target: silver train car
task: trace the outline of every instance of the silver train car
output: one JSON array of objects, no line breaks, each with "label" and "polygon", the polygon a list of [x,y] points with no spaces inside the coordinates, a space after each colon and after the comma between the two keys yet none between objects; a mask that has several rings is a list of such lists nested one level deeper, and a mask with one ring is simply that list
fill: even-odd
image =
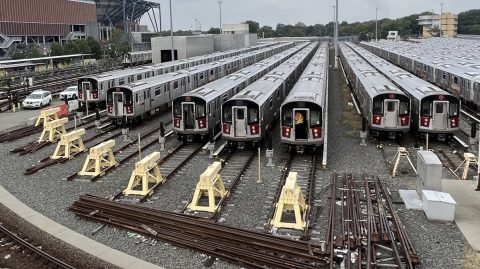
[{"label": "silver train car", "polygon": [[427,133],[434,134],[438,140],[443,141],[448,137],[452,137],[454,132],[459,130],[460,112],[460,100],[451,94],[430,83],[423,80],[364,49],[351,43],[346,44],[351,48],[389,79],[409,96],[411,100],[411,129],[423,133]]},{"label": "silver train car", "polygon": [[220,60],[216,62],[209,63],[157,76],[121,86],[114,86],[107,91],[107,116],[115,123],[120,124],[125,121],[130,122],[148,115],[165,106],[169,105],[169,102],[187,92],[211,82],[217,79],[228,75],[244,67],[252,64],[293,46],[293,43],[285,43],[279,45],[259,50],[233,57]]},{"label": "silver train car", "polygon": [[258,142],[263,139],[274,123],[278,115],[279,108],[307,64],[313,55],[318,45],[317,43],[312,43],[302,50],[264,76],[264,77],[242,90],[229,100],[222,105],[222,136],[230,145],[235,144],[249,142]]},{"label": "silver train car", "polygon": [[207,137],[210,131],[213,136],[221,133],[221,106],[233,96],[246,87],[259,79],[288,58],[308,44],[304,43],[274,55],[268,58],[227,76],[184,94],[174,100],[172,105],[173,109],[172,116],[173,117],[174,129],[178,136],[183,137],[190,141],[194,139],[194,136]]},{"label": "silver train car", "polygon": [[152,51],[150,50],[148,51],[143,51],[129,52],[125,54],[122,64],[127,67],[144,64],[151,63],[152,61]]},{"label": "silver train car", "polygon": [[304,147],[309,146],[320,147],[323,143],[325,124],[324,120],[327,116],[326,111],[326,99],[328,87],[329,52],[328,43],[322,43],[303,73],[281,106],[280,111],[281,126],[280,133],[281,142],[285,144],[290,148],[294,148],[300,152],[304,152]]},{"label": "silver train car", "polygon": [[[472,108],[480,111],[480,64],[468,56],[468,54],[454,55],[456,53],[438,53],[434,46],[418,49],[412,52],[413,48],[405,47],[398,45],[395,46],[388,43],[383,43],[379,42],[379,44],[371,43],[361,43],[362,47],[398,66],[443,89],[460,98],[463,103]],[[452,55],[447,57],[446,55]],[[463,45],[468,46],[468,44]]]},{"label": "silver train car", "polygon": [[104,103],[106,99],[106,94],[107,90],[113,87],[136,82],[137,81],[155,76],[161,75],[166,73],[173,72],[187,68],[216,61],[223,59],[266,48],[271,46],[274,44],[267,44],[248,48],[240,49],[194,57],[187,59],[178,60],[170,62],[128,69],[107,72],[95,75],[82,77],[78,79],[77,84],[79,91],[79,102],[86,104],[95,104]]},{"label": "silver train car", "polygon": [[394,139],[409,131],[410,127],[410,98],[396,86],[376,70],[355,52],[344,43],[340,43],[340,59],[348,81],[349,81],[363,116],[368,123],[371,133],[375,135],[388,134],[389,138]]}]

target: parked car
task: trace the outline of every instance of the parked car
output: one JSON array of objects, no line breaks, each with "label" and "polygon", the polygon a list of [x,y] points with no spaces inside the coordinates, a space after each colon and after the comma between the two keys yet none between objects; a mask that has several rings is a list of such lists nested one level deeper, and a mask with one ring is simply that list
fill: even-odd
[{"label": "parked car", "polygon": [[68,87],[63,91],[59,94],[61,100],[65,100],[65,99],[69,100],[73,99],[77,99],[78,95],[78,86],[72,86]]},{"label": "parked car", "polygon": [[48,91],[41,90],[37,90],[28,95],[22,103],[22,104],[24,108],[40,108],[44,106],[50,105],[52,101],[52,96],[50,92]]}]

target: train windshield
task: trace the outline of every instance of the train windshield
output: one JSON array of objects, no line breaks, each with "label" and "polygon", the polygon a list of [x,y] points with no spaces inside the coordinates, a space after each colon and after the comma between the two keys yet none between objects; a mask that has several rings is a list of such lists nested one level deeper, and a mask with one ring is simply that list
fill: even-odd
[{"label": "train windshield", "polygon": [[181,117],[181,99],[179,98],[175,100],[174,99],[173,106],[173,111],[174,117]]},{"label": "train windshield", "polygon": [[382,100],[376,100],[374,101],[373,110],[373,114],[376,115],[382,115],[383,113],[383,104]]},{"label": "train windshield", "polygon": [[223,122],[231,124],[232,122],[232,110],[231,106],[225,106],[223,110],[222,109],[223,118]]},{"label": "train windshield", "polygon": [[451,101],[449,105],[449,116],[453,116],[451,117],[458,116],[459,114],[459,103],[457,102],[453,102]]},{"label": "train windshield", "polygon": [[196,105],[196,117],[199,118],[204,118],[206,114],[205,107],[205,103],[203,102],[197,102]]},{"label": "train windshield", "polygon": [[431,110],[432,105],[432,101],[428,101],[424,100],[421,104],[421,116],[431,116],[432,108]]},{"label": "train windshield", "polygon": [[317,126],[321,125],[321,111],[317,110],[311,110],[310,113],[310,125],[313,126]]},{"label": "train windshield", "polygon": [[409,113],[409,102],[403,101],[400,102],[399,110],[399,114],[402,115],[408,115]]},{"label": "train windshield", "polygon": [[248,111],[248,120],[249,124],[258,123],[258,110],[255,108],[249,108]]},{"label": "train windshield", "polygon": [[292,110],[290,109],[284,109],[282,113],[283,113],[282,122],[282,126],[292,126]]}]

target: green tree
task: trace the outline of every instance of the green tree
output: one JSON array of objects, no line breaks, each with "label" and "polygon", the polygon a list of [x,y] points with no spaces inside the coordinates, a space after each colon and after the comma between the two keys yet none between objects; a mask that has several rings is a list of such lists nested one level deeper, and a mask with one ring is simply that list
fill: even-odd
[{"label": "green tree", "polygon": [[210,34],[220,34],[220,28],[212,28],[214,27],[211,28],[205,33]]},{"label": "green tree", "polygon": [[123,31],[119,29],[113,29],[111,36],[108,42],[108,52],[110,56],[110,57],[115,58],[121,57],[127,53],[130,49],[129,42],[125,39]]},{"label": "green tree", "polygon": [[39,58],[43,56],[40,52],[36,47],[32,47],[30,50],[29,55],[28,53],[28,58]]},{"label": "green tree", "polygon": [[258,34],[261,36],[265,36],[263,37],[267,38],[275,37],[275,32],[272,27],[268,26],[264,26],[260,28]]},{"label": "green tree", "polygon": [[246,20],[248,21],[243,22],[249,25],[249,32],[252,33],[258,33],[260,26],[259,28],[259,23],[255,21],[250,20]]},{"label": "green tree", "polygon": [[458,14],[458,33],[461,34],[479,35],[480,33],[480,9],[473,9],[475,10],[471,10],[464,12]]},{"label": "green tree", "polygon": [[61,45],[57,43],[53,43],[50,48],[50,55],[53,56],[59,56],[64,55],[64,51],[62,46]]},{"label": "green tree", "polygon": [[86,40],[90,48],[94,58],[96,59],[100,59],[102,56],[102,49],[99,43],[92,37],[88,37]]}]

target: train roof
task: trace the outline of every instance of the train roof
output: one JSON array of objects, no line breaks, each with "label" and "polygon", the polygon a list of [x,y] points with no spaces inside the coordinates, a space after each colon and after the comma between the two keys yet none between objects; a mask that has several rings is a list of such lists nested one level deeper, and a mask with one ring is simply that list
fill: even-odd
[{"label": "train roof", "polygon": [[304,49],[299,52],[267,74],[259,80],[250,85],[234,96],[229,100],[246,100],[254,102],[258,104],[262,104],[266,102],[283,83],[294,70],[297,65],[304,57],[307,53],[315,48],[317,43],[313,43],[309,45],[310,50]]},{"label": "train roof", "polygon": [[323,43],[319,48],[295,85],[283,103],[282,106],[288,103],[299,102],[307,102],[314,103],[322,107],[325,107],[326,97],[326,91],[328,88],[328,78],[327,80],[329,64],[328,63],[329,59],[328,48],[328,43]]},{"label": "train roof", "polygon": [[451,94],[432,84],[394,65],[380,57],[377,56],[365,49],[351,43],[345,43],[351,48],[358,53],[371,64],[382,73],[389,78],[411,96],[417,100],[421,100],[425,97],[435,95],[452,96]]},{"label": "train roof", "polygon": [[388,94],[392,93],[401,95],[405,95],[402,91],[389,80],[381,74],[374,68],[357,54],[353,50],[343,43],[340,43],[340,48],[347,62],[349,62],[350,67],[356,75],[356,76],[361,82],[367,93],[372,99],[378,95],[383,94]]}]

